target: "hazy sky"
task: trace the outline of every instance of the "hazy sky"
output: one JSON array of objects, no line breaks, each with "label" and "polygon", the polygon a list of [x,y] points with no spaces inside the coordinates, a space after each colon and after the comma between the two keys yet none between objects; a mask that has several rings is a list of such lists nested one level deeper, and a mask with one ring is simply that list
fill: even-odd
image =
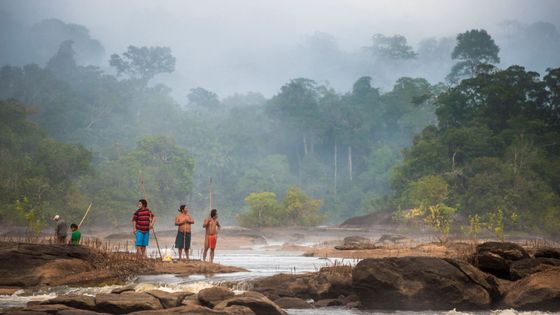
[{"label": "hazy sky", "polygon": [[[501,21],[514,19],[524,23],[543,21],[559,24],[560,0],[448,0],[444,1],[428,0],[390,0],[386,1],[346,0],[206,0],[189,1],[181,0],[154,1],[136,0],[131,1],[97,0],[93,1],[75,0],[33,1],[15,0],[11,1],[0,1],[0,5],[31,24],[45,18],[58,18],[66,22],[84,25],[90,30],[92,37],[100,40],[108,54],[124,51],[128,45],[151,45],[170,46],[177,59],[177,72],[172,78],[186,89],[200,85],[224,94],[246,90],[262,91],[269,94],[289,78],[298,75],[287,70],[277,74],[269,73],[270,79],[260,74],[271,66],[266,64],[278,62],[278,53],[296,47],[302,37],[319,31],[331,34],[336,38],[342,50],[353,51],[369,44],[372,34],[381,33],[388,35],[404,34],[413,45],[423,38],[438,36],[453,36],[468,29],[484,28],[491,32]],[[248,71],[237,79],[234,72],[241,68]],[[245,81],[251,77],[251,71],[259,74],[253,83]]]}]

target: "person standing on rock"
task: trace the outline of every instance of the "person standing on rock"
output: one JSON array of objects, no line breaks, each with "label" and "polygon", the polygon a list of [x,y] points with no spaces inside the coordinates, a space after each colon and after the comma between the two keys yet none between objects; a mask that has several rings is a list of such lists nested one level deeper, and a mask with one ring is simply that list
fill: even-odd
[{"label": "person standing on rock", "polygon": [[212,209],[209,216],[204,221],[203,226],[206,230],[205,237],[205,242],[203,256],[203,260],[206,261],[207,254],[209,248],[210,250],[210,262],[213,262],[214,256],[217,240],[217,233],[221,226],[218,220],[217,209]]},{"label": "person standing on rock", "polygon": [[185,205],[181,205],[179,209],[180,213],[176,216],[175,221],[175,225],[178,226],[178,230],[175,242],[175,248],[178,248],[179,260],[181,260],[182,256],[183,248],[184,250],[186,259],[189,260],[189,253],[191,241],[191,224],[195,223],[191,216],[188,212],[188,207]]},{"label": "person standing on rock", "polygon": [[66,223],[58,214],[53,217],[53,221],[55,221],[56,225],[55,230],[55,234],[56,242],[60,244],[66,244],[67,232],[68,227]]},{"label": "person standing on rock", "polygon": [[149,243],[149,232],[155,223],[155,216],[147,206],[147,201],[144,199],[140,199],[138,203],[139,208],[135,211],[132,219],[133,225],[133,234],[135,235],[136,241],[135,240],[137,258],[140,259],[147,258],[146,249]]}]

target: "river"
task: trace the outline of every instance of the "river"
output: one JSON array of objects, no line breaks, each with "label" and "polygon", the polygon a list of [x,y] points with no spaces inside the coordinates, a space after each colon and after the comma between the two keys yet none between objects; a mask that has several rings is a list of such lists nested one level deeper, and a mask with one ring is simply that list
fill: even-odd
[{"label": "river", "polygon": [[[325,259],[314,257],[304,257],[301,252],[288,252],[267,250],[257,247],[252,249],[229,251],[216,251],[215,262],[222,264],[242,267],[250,271],[225,274],[217,274],[210,276],[199,275],[186,277],[179,277],[172,275],[140,276],[132,281],[137,291],[146,291],[154,289],[159,289],[167,291],[192,291],[197,292],[201,289],[225,282],[239,282],[238,286],[234,289],[240,291],[244,290],[244,281],[260,277],[269,276],[279,273],[300,273],[316,271],[325,266],[340,265],[355,265],[358,261],[345,259]],[[90,287],[80,288],[63,286],[31,291],[21,290],[12,295],[0,295],[0,310],[10,307],[20,307],[31,301],[40,301],[50,299],[59,295],[71,293],[75,294],[94,295],[101,293],[108,293],[121,286]],[[314,315],[325,314],[329,315],[370,314],[412,314],[416,315],[431,314],[481,314],[504,315],[531,314],[548,314],[543,312],[519,312],[512,310],[504,310],[470,313],[453,311],[425,312],[414,312],[404,311],[388,312],[364,311],[341,308],[329,308],[325,309],[297,310],[287,310],[289,314],[298,315]],[[199,258],[196,252],[193,258]]]}]

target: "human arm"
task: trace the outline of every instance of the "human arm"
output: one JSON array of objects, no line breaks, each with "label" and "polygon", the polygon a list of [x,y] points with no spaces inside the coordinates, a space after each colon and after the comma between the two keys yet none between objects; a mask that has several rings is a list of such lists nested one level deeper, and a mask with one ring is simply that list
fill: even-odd
[{"label": "human arm", "polygon": [[152,229],[156,222],[156,217],[153,213],[152,211],[150,218],[150,223],[149,228]]},{"label": "human arm", "polygon": [[195,222],[192,217],[192,216],[188,214],[186,218],[185,222],[190,224],[194,224]]},{"label": "human arm", "polygon": [[210,219],[206,218],[203,223],[203,228],[207,228],[209,221],[209,220]]}]

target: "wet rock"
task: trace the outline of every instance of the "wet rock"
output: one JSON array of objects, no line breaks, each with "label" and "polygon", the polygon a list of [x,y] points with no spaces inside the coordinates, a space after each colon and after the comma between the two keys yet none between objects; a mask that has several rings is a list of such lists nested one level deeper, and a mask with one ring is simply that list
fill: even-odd
[{"label": "wet rock", "polygon": [[351,293],[352,289],[352,268],[349,266],[337,266],[335,267],[327,267],[321,268],[319,272],[299,275],[294,275],[280,274],[269,277],[258,279],[252,282],[254,291],[262,293],[270,299],[275,300],[281,297],[296,297],[306,299],[312,299],[316,300],[328,298],[336,298],[340,295],[347,295]]},{"label": "wet rock", "polygon": [[126,292],[134,292],[135,290],[135,284],[132,284],[117,288],[116,288],[111,291],[111,293],[118,294],[120,294]]},{"label": "wet rock", "polygon": [[556,266],[560,266],[560,259],[550,258],[539,257],[535,258],[528,258],[512,262],[510,266],[510,276],[512,280],[518,280],[525,277],[535,273],[547,270]]},{"label": "wet rock", "polygon": [[55,314],[60,315],[100,315],[104,314],[109,315],[109,313],[101,313],[88,310],[74,309],[70,309],[66,310],[60,311]]},{"label": "wet rock", "polygon": [[180,306],[183,299],[187,296],[195,294],[191,292],[174,292],[172,293],[160,290],[151,290],[146,292],[148,294],[158,299],[164,308],[172,308]]},{"label": "wet rock", "polygon": [[426,310],[451,309],[455,308],[460,310],[485,309],[491,306],[492,302],[491,293],[487,290],[491,283],[484,283],[485,275],[474,268],[470,269],[465,272],[464,268],[458,268],[459,262],[454,264],[442,259],[429,257],[397,257],[377,259],[364,259],[354,269],[352,275],[353,288],[364,308],[371,309],[414,310]]},{"label": "wet rock", "polygon": [[95,298],[91,296],[81,295],[62,295],[52,299],[40,303],[44,305],[55,304],[65,305],[69,307],[86,310],[91,310],[95,309]]},{"label": "wet rock", "polygon": [[129,294],[98,294],[95,299],[96,301],[95,311],[117,314],[123,314],[145,310],[158,310],[163,308],[163,307],[158,299],[146,293],[131,293]]},{"label": "wet rock", "polygon": [[477,246],[473,259],[474,264],[481,270],[503,279],[511,279],[510,268],[511,262],[527,258],[529,258],[527,251],[517,244],[506,242],[487,242]]},{"label": "wet rock", "polygon": [[278,306],[284,309],[308,309],[313,308],[313,305],[300,298],[292,297],[283,297],[275,300],[274,301]]},{"label": "wet rock", "polygon": [[560,259],[560,249],[558,248],[546,247],[548,248],[540,248],[535,252],[534,257],[551,258]]},{"label": "wet rock", "polygon": [[198,299],[201,305],[211,307],[213,307],[221,301],[225,300],[236,295],[232,291],[226,288],[222,287],[212,287],[199,291],[198,295]]},{"label": "wet rock", "polygon": [[277,305],[265,296],[257,292],[248,291],[242,294],[233,297],[221,302],[213,308],[216,310],[223,310],[229,307],[236,306],[234,305],[247,307],[257,315],[286,315],[288,314]]},{"label": "wet rock", "polygon": [[317,307],[323,308],[325,307],[336,306],[340,306],[344,304],[339,300],[337,299],[323,299],[318,301],[317,301],[313,304]]},{"label": "wet rock", "polygon": [[50,314],[54,314],[61,311],[68,310],[73,310],[75,309],[68,306],[60,304],[48,304],[50,305],[38,304],[40,305],[35,305],[29,306],[24,309],[25,311],[42,312],[48,313]]},{"label": "wet rock", "polygon": [[187,296],[181,301],[181,305],[186,306],[197,306],[201,305],[196,295],[189,295],[191,296]]},{"label": "wet rock", "polygon": [[502,301],[500,307],[505,308],[512,308],[518,310],[534,310],[554,312],[560,311],[560,267],[554,267],[547,270],[533,274],[515,282],[506,292]]}]

